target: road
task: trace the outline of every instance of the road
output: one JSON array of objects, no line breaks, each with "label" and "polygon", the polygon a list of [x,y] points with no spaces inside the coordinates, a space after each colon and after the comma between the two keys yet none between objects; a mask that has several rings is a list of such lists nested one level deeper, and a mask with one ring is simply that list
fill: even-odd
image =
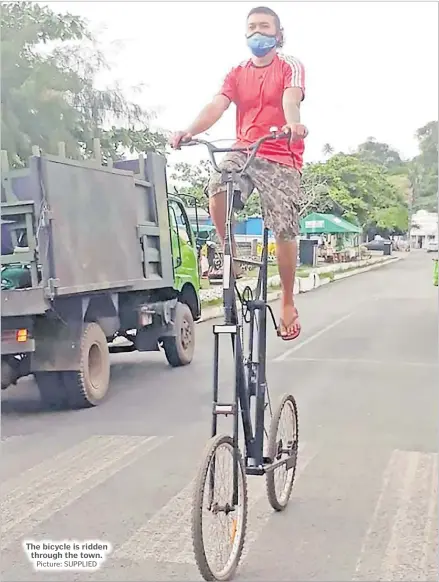
[{"label": "road", "polygon": [[[284,581],[377,580],[437,580],[438,523],[438,294],[432,283],[431,255],[415,251],[397,263],[337,282],[297,298],[304,333],[295,343],[284,344],[270,331],[268,355],[268,380],[274,401],[286,390],[296,395],[300,416],[300,452],[298,476],[288,510],[275,515],[267,504],[263,477],[250,479],[250,513],[245,554],[236,580]],[[192,365],[180,370],[168,369],[162,354],[120,354],[114,357],[110,399],[97,409],[51,413],[41,409],[35,385],[29,378],[2,394],[2,581],[49,580],[118,580],[159,581],[200,579],[193,560],[189,525],[192,483],[210,427],[212,360],[212,321],[197,325],[197,350]],[[94,573],[34,573],[21,548],[21,539],[102,539],[113,543],[113,550],[102,569]],[[230,354],[224,349],[221,389],[230,390]]]}]

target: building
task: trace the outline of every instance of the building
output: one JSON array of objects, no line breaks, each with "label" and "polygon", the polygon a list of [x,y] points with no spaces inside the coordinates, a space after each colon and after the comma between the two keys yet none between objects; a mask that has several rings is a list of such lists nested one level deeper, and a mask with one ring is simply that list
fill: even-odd
[{"label": "building", "polygon": [[410,231],[410,243],[412,248],[425,248],[427,242],[433,241],[438,242],[438,214],[433,212],[428,212],[424,210],[420,210],[412,215],[412,227]]}]

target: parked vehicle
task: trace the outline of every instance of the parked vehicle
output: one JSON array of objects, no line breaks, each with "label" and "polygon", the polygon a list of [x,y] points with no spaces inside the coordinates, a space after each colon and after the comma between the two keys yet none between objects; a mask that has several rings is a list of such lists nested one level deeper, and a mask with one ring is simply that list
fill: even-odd
[{"label": "parked vehicle", "polygon": [[363,244],[362,246],[364,246],[367,250],[372,251],[379,251],[384,252],[386,245],[391,244],[393,243],[388,239],[380,238]]},{"label": "parked vehicle", "polygon": [[426,251],[429,252],[438,252],[438,241],[436,240],[431,240],[426,243]]}]

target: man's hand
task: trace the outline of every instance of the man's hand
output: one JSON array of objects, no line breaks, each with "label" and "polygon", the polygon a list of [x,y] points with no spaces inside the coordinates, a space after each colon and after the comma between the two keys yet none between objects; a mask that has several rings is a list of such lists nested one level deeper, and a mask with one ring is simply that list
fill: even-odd
[{"label": "man's hand", "polygon": [[192,139],[193,135],[190,133],[186,131],[178,131],[171,136],[170,143],[171,147],[175,149],[178,149],[181,143],[186,141],[190,141]]},{"label": "man's hand", "polygon": [[290,135],[291,142],[292,141],[303,139],[308,135],[308,130],[303,124],[299,123],[290,123],[283,126],[282,131],[285,133],[291,134]]}]

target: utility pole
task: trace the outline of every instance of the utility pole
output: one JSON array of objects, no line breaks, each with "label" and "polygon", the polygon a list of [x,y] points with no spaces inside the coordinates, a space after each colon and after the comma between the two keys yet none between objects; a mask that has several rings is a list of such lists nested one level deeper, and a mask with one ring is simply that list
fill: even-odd
[{"label": "utility pole", "polygon": [[413,209],[414,193],[414,189],[412,183],[410,183],[409,205],[408,206],[408,249],[410,252],[411,248],[411,235],[412,223]]},{"label": "utility pole", "polygon": [[419,168],[414,164],[411,168],[409,172],[408,177],[410,184],[409,206],[408,209],[408,235],[409,251],[411,248],[411,232],[413,224],[413,212],[415,204],[415,201],[419,192],[420,180]]}]

